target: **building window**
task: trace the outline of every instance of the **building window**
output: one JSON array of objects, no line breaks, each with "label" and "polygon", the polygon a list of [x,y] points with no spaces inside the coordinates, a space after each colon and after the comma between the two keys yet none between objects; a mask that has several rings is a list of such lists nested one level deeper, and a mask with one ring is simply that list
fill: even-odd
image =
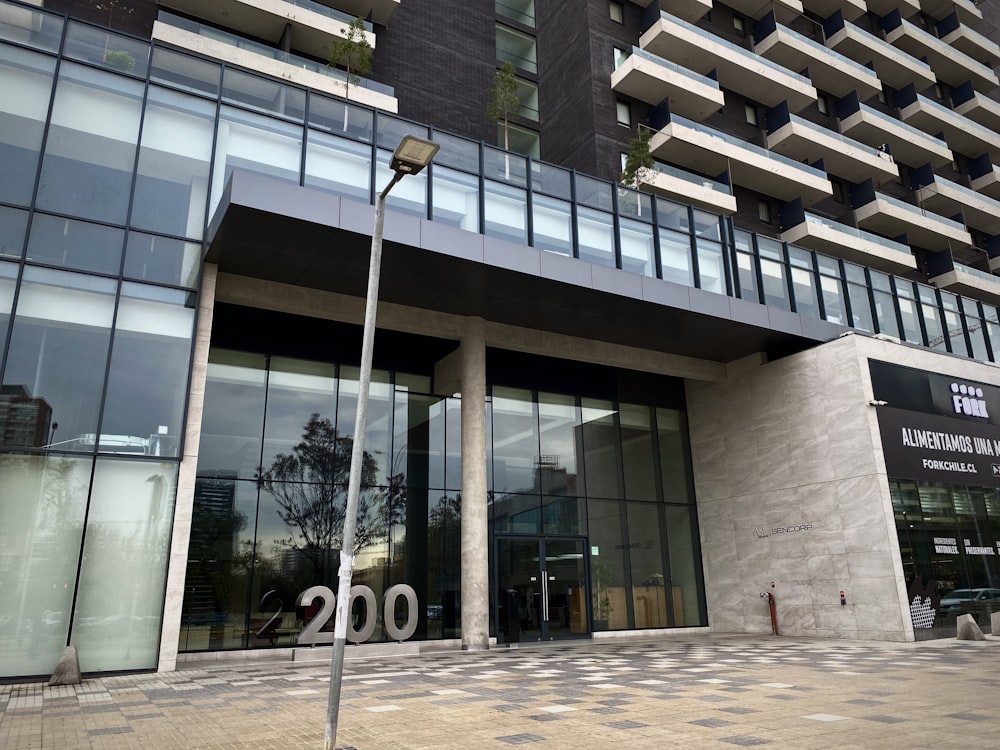
[{"label": "building window", "polygon": [[765,199],[758,199],[758,217],[761,222],[768,224],[772,224],[771,204]]},{"label": "building window", "polygon": [[617,70],[620,65],[628,58],[629,54],[626,50],[617,47],[613,47],[613,69]]},{"label": "building window", "polygon": [[845,202],[843,182],[832,178],[831,183],[833,191],[832,196],[837,203],[843,203]]},{"label": "building window", "polygon": [[887,98],[884,89],[881,89],[878,94],[878,101],[882,104],[887,104]]},{"label": "building window", "polygon": [[748,103],[745,106],[745,116],[747,123],[754,126],[758,126],[758,115],[756,105]]},{"label": "building window", "polygon": [[820,113],[825,115],[829,113],[829,109],[827,97],[823,94],[819,94],[817,98],[817,106]]},{"label": "building window", "polygon": [[745,36],[745,21],[743,17],[739,15],[734,14],[732,21],[734,31],[740,36]]},{"label": "building window", "polygon": [[501,16],[531,27],[535,27],[535,15],[534,0],[495,0],[496,13]]},{"label": "building window", "polygon": [[616,105],[617,121],[619,125],[630,127],[631,125],[631,120],[630,105],[627,101],[617,100]]},{"label": "building window", "polygon": [[510,62],[517,68],[530,73],[537,73],[536,41],[533,37],[513,30],[504,26],[496,25],[496,48],[497,59],[502,62]]},{"label": "building window", "polygon": [[623,4],[614,0],[610,0],[609,7],[611,20],[622,25],[624,22],[624,15]]}]

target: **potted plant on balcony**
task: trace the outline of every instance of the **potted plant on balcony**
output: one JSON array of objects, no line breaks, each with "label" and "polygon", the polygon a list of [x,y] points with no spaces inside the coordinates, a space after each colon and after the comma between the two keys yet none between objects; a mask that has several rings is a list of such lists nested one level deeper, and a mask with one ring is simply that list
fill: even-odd
[{"label": "potted plant on balcony", "polygon": [[[494,86],[488,91],[487,112],[487,118],[490,122],[501,123],[503,127],[505,151],[509,151],[509,117],[516,113],[521,106],[515,68],[509,61],[503,63],[497,71],[494,77]],[[510,168],[509,155],[505,155],[505,179],[510,180]]]},{"label": "potted plant on balcony", "polygon": [[[624,169],[620,177],[621,184],[639,191],[642,184],[650,179],[655,165],[655,161],[650,151],[650,145],[651,130],[645,126],[639,125],[636,136],[630,140],[626,153]],[[640,216],[642,201],[637,201],[637,211]]]},{"label": "potted plant on balcony", "polygon": [[[357,18],[346,28],[342,29],[343,38],[332,46],[328,66],[341,68],[346,71],[344,99],[349,99],[350,93],[350,85],[360,83],[360,76],[369,72],[372,67],[372,48],[369,44],[363,19]],[[343,131],[347,131],[349,118],[349,107],[345,102],[345,109]]]}]

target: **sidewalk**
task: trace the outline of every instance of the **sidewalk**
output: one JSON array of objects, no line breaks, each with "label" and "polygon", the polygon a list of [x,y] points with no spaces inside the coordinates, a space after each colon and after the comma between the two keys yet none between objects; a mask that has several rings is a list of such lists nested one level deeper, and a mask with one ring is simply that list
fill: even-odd
[{"label": "sidewalk", "polygon": [[[949,748],[994,747],[1000,743],[997,689],[1000,685],[1000,642],[927,641],[908,645],[751,636],[698,635],[638,640],[565,642],[484,652],[438,652],[416,656],[351,660],[346,664],[338,746],[369,750],[504,748],[521,744],[544,750],[595,750],[623,745],[632,748],[728,748],[767,745],[773,748]],[[41,684],[0,685],[0,747],[4,750],[102,748],[257,749],[322,748],[329,675],[329,663],[264,662],[219,661],[170,673],[120,676],[86,680],[82,686],[49,688]]]}]

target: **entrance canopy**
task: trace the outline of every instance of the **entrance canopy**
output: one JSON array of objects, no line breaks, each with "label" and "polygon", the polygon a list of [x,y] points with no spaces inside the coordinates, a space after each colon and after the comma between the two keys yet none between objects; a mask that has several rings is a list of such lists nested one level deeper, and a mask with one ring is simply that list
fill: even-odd
[{"label": "entrance canopy", "polygon": [[[389,209],[387,213],[379,299],[422,309],[484,318],[493,322],[723,362],[761,351],[784,355],[836,337],[847,328],[735,298],[588,262],[456,228]],[[218,264],[220,272],[365,297],[374,209],[370,206],[256,174],[235,171],[210,226],[207,261]]]}]

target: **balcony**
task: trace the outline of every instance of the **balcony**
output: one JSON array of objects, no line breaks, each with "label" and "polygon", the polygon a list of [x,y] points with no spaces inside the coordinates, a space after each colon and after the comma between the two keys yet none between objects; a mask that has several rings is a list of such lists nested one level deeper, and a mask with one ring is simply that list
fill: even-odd
[{"label": "balcony", "polygon": [[901,18],[898,11],[883,19],[883,27],[886,32],[886,40],[915,57],[926,57],[932,69],[939,79],[951,86],[958,86],[970,80],[976,90],[988,93],[1000,84],[996,74],[991,68],[981,63],[916,25]]},{"label": "balcony", "polygon": [[994,304],[1000,303],[1000,278],[990,273],[954,262],[952,269],[929,278],[929,283],[937,287]]},{"label": "balcony", "polygon": [[903,273],[917,268],[916,260],[907,245],[837,222],[813,214],[803,213],[800,222],[785,229],[779,237],[783,241],[886,271]]},{"label": "balcony", "polygon": [[724,106],[724,96],[717,82],[712,79],[693,72],[634,46],[631,55],[621,63],[611,76],[611,86],[617,92],[656,105],[669,97],[671,110],[697,121],[704,119]]},{"label": "balcony", "polygon": [[651,170],[646,170],[640,181],[641,188],[670,199],[692,204],[698,207],[725,214],[733,214],[738,209],[730,185],[666,165],[658,164]]},{"label": "balcony", "polygon": [[983,20],[983,15],[973,0],[920,0],[920,7],[926,14],[935,19],[941,19],[954,12],[963,22],[974,24]]},{"label": "balcony", "polygon": [[942,20],[937,26],[937,30],[939,38],[953,47],[990,67],[992,62],[1000,60],[1000,46],[995,42],[960,21],[957,12]]},{"label": "balcony", "polygon": [[825,169],[830,173],[856,183],[871,178],[878,180],[895,179],[899,177],[898,167],[891,155],[879,149],[864,144],[794,115],[789,115],[786,121],[777,128],[769,116],[766,143],[769,150],[795,160],[813,162],[823,159]]},{"label": "balcony", "polygon": [[803,0],[803,4],[806,10],[811,12],[822,18],[828,18],[839,12],[844,17],[852,21],[864,15],[868,10],[868,6],[864,0]]},{"label": "balcony", "polygon": [[701,29],[662,12],[660,18],[641,35],[639,46],[646,51],[706,76],[714,69],[716,78],[722,88],[736,92],[768,106],[774,106],[787,99],[791,111],[798,112],[817,100],[817,92],[808,79],[764,58]]},{"label": "balcony", "polygon": [[970,185],[971,189],[983,195],[1000,200],[1000,168],[994,164],[990,163],[974,177],[970,171]]},{"label": "balcony", "polygon": [[[838,108],[838,113],[841,132],[863,143],[877,147],[887,143],[895,160],[912,166],[930,162],[936,167],[952,162],[952,153],[945,142],[879,111],[860,103],[844,100]],[[857,107],[850,112],[852,106]]]},{"label": "balcony", "polygon": [[810,79],[817,88],[831,93],[840,98],[853,91],[863,100],[876,96],[882,89],[882,84],[875,71],[812,39],[775,22],[773,16],[768,16],[757,23],[754,33],[754,52],[791,70],[797,71],[808,69]]},{"label": "balcony", "polygon": [[[311,0],[216,0],[210,3],[199,0],[157,0],[158,4],[255,38],[278,44],[285,32],[286,25],[290,25],[293,46],[298,51],[324,59],[329,59],[331,45],[345,38],[344,30],[354,21],[355,17]],[[366,36],[369,46],[375,47],[375,35],[368,26]]]},{"label": "balcony", "polygon": [[989,128],[972,121],[951,109],[914,92],[912,88],[897,95],[897,104],[900,108],[901,119],[927,133],[943,133],[949,147],[956,152],[971,157],[987,152],[996,157],[1000,157],[1000,135]]},{"label": "balcony", "polygon": [[893,11],[899,9],[903,15],[911,16],[920,10],[920,5],[919,0],[865,0],[869,10],[881,17],[888,15]]},{"label": "balcony", "polygon": [[[658,6],[665,10],[670,11],[672,15],[687,21],[694,22],[705,16],[712,8],[712,0],[659,0]],[[654,0],[631,0],[635,4],[647,9],[652,4]]]},{"label": "balcony", "polygon": [[910,84],[914,84],[919,91],[934,84],[936,77],[928,64],[915,58],[882,39],[853,24],[846,22],[842,16],[835,16],[828,19],[824,26],[827,46],[862,64],[872,63],[880,80],[895,89],[901,89]]},{"label": "balcony", "polygon": [[1000,102],[974,90],[969,83],[952,91],[951,95],[953,108],[955,112],[966,117],[971,120],[994,130],[1000,130]]},{"label": "balcony", "polygon": [[679,116],[671,115],[669,122],[650,138],[650,149],[654,157],[702,174],[720,174],[728,170],[733,184],[747,187],[787,202],[801,196],[806,206],[832,195],[832,187],[824,172]]},{"label": "balcony", "polygon": [[311,60],[278,50],[256,42],[161,11],[153,25],[152,39],[241,67],[257,71],[283,80],[362,103],[385,111],[397,112],[398,104],[391,87],[366,79],[352,80],[348,88],[345,72]]},{"label": "balcony", "polygon": [[1000,201],[969,188],[931,173],[928,169],[923,177],[930,180],[916,191],[918,200],[923,207],[938,214],[952,215],[961,213],[967,226],[980,230],[991,235],[1000,234]]},{"label": "balcony", "polygon": [[954,242],[963,245],[971,245],[971,237],[963,225],[956,221],[925,210],[919,207],[875,191],[871,191],[872,200],[856,207],[853,213],[857,226],[888,236],[906,235],[910,244],[936,251],[948,249],[949,243]]},{"label": "balcony", "polygon": [[778,19],[788,22],[800,16],[804,11],[802,0],[777,0],[773,2],[761,0],[728,0],[727,5],[747,17],[757,19],[761,18],[773,10]]}]

